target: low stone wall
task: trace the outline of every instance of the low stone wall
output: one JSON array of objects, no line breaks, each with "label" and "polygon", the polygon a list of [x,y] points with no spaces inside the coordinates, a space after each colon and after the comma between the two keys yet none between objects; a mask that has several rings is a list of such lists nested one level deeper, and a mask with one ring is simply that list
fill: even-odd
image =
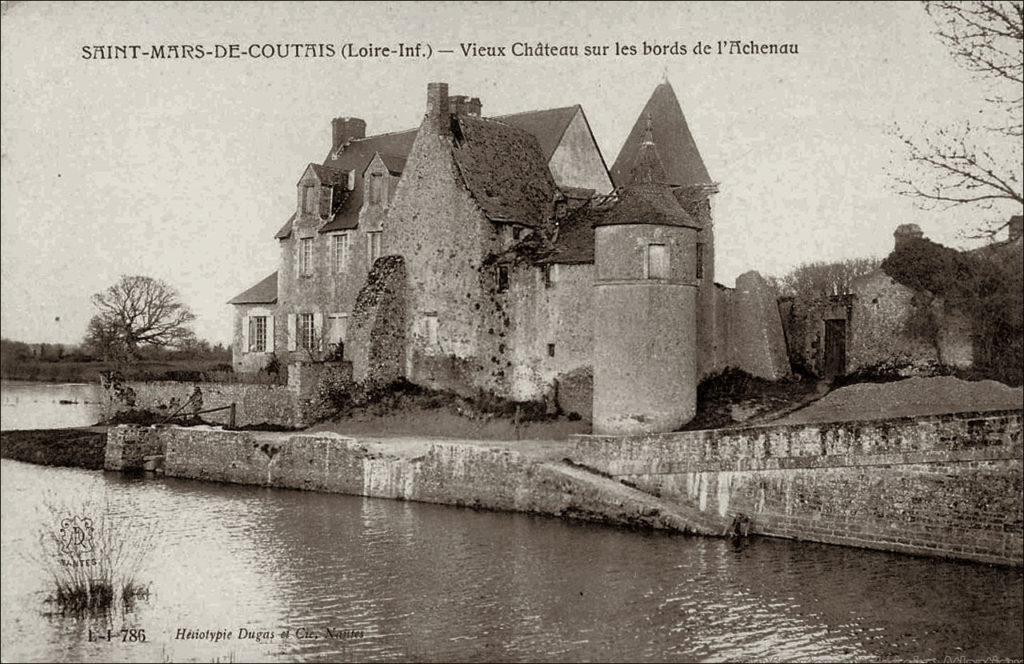
[{"label": "low stone wall", "polygon": [[[144,409],[159,413],[187,415],[196,410],[191,406],[186,406],[198,386],[202,396],[202,409],[216,408],[236,404],[236,425],[241,426],[262,424],[289,427],[300,427],[306,424],[305,409],[299,407],[299,400],[295,389],[287,386],[254,384],[197,382],[152,381],[123,383],[119,391],[107,390],[104,406],[104,417],[108,419],[117,413],[134,409]],[[227,424],[230,413],[226,410],[202,415],[208,421]],[[130,389],[131,399],[125,399],[126,388]]]},{"label": "low stone wall", "polygon": [[103,466],[104,470],[119,471],[142,471],[145,466],[145,459],[149,456],[164,454],[164,443],[159,437],[152,434],[153,428],[131,425],[113,427],[108,431]]},{"label": "low stone wall", "polygon": [[564,462],[534,460],[508,449],[464,443],[411,444],[413,448],[365,442],[331,433],[301,434],[226,431],[207,427],[153,427],[121,426],[112,428],[110,457],[116,447],[135,444],[164,455],[164,471],[167,476],[212,481],[309,490],[559,516],[619,525],[708,534],[721,534],[708,529],[699,515],[674,511],[646,493]]},{"label": "low stone wall", "polygon": [[578,436],[569,458],[680,506],[699,510],[725,528],[739,517],[749,519],[752,533],[920,554],[945,556],[1020,566],[1024,561],[1021,410],[815,425],[786,425],[628,437]]}]

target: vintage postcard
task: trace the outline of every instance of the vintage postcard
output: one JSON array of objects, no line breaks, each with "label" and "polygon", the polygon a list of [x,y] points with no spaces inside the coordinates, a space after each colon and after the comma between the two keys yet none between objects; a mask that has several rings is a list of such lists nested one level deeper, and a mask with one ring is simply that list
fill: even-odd
[{"label": "vintage postcard", "polygon": [[1024,657],[1024,507],[1022,499],[1024,5],[1018,0],[898,2],[4,2],[0,3],[2,340],[0,658],[3,662],[474,661],[850,661],[1021,662]]}]

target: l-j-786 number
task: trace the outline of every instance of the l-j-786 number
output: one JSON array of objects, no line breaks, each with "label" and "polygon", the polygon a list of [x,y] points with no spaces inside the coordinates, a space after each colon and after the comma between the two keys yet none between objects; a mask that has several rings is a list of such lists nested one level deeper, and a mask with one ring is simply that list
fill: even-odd
[{"label": "l-j-786 number", "polygon": [[91,642],[99,641],[116,642],[118,634],[121,636],[120,641],[124,643],[138,643],[145,642],[146,638],[144,629],[138,628],[123,628],[118,632],[108,628],[105,632],[95,632],[90,628],[88,632],[88,640]]}]

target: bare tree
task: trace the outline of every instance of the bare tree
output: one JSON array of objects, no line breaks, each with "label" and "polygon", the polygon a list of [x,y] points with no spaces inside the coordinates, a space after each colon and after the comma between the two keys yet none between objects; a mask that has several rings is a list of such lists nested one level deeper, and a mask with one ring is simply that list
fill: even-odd
[{"label": "bare tree", "polygon": [[132,358],[136,357],[139,349],[145,347],[179,347],[193,342],[194,335],[189,326],[195,319],[193,312],[181,300],[178,291],[164,281],[145,276],[122,276],[118,282],[91,298],[98,312],[90,321],[86,335],[86,343],[109,357],[124,354]]},{"label": "bare tree", "polygon": [[825,296],[849,294],[850,284],[855,278],[868,273],[879,267],[880,260],[872,258],[859,258],[833,262],[821,261],[800,265],[781,278],[773,278],[772,281],[780,295],[791,296],[801,299],[811,299]]},{"label": "bare tree", "polygon": [[[897,127],[895,133],[906,149],[909,169],[893,175],[900,193],[915,198],[923,209],[969,205],[992,211],[998,203],[1009,202],[1024,205],[1021,183],[1024,154],[1021,145],[1024,103],[1024,4],[1019,0],[979,0],[972,2],[950,1],[925,2],[925,9],[936,25],[936,35],[948,48],[957,62],[993,84],[994,94],[985,98],[979,112],[987,118],[985,125],[968,123],[941,129],[924,138],[916,137]],[[1008,215],[982,222],[973,237],[992,236],[1006,226]]]}]

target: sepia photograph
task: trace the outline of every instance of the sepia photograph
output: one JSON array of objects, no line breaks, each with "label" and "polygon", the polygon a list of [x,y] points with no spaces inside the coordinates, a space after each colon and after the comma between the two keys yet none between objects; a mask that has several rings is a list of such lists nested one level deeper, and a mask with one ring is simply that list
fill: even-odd
[{"label": "sepia photograph", "polygon": [[299,2],[2,0],[0,61],[0,662],[1024,662],[1024,1],[928,0],[921,2]]}]

